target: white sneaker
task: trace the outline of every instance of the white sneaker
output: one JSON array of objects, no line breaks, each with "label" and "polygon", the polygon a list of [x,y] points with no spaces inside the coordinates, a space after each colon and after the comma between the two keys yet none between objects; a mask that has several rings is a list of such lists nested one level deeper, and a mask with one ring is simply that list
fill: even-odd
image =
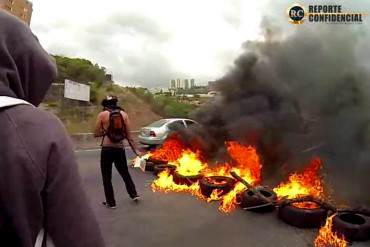
[{"label": "white sneaker", "polygon": [[115,204],[114,206],[109,205],[105,200],[104,202],[101,203],[106,207],[110,209],[116,209],[117,208]]},{"label": "white sneaker", "polygon": [[138,202],[140,200],[140,196],[136,196],[132,198],[133,201]]}]

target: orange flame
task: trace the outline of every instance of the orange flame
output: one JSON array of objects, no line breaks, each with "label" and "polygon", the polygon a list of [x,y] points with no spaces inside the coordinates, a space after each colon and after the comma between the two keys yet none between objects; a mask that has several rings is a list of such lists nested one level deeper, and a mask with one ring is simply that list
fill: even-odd
[{"label": "orange flame", "polygon": [[[258,184],[261,180],[261,173],[262,165],[259,157],[255,148],[251,146],[243,146],[237,142],[231,141],[226,143],[228,151],[230,156],[236,163],[235,168],[232,170],[235,172],[250,184],[254,185]],[[229,213],[236,208],[237,203],[237,195],[243,192],[246,188],[244,184],[238,182],[235,186],[230,192],[223,196],[221,204],[219,210],[225,213]]]},{"label": "orange flame", "polygon": [[178,192],[186,192],[198,197],[202,198],[203,197],[200,191],[200,188],[198,183],[193,184],[190,186],[184,185],[180,185],[175,183],[172,176],[169,171],[165,170],[158,175],[159,177],[152,183],[151,187],[154,192],[159,191],[161,191],[167,193],[171,191]]},{"label": "orange flame", "polygon": [[221,200],[222,198],[221,194],[222,194],[223,191],[221,190],[216,189],[214,190],[213,190],[210,196],[207,200],[207,202],[211,202]]},{"label": "orange flame", "polygon": [[251,146],[243,146],[237,142],[231,141],[226,143],[228,152],[231,158],[237,163],[236,165],[239,170],[239,174],[243,177],[247,177],[247,182],[252,183],[259,183],[261,180],[261,173],[262,165],[259,157],[255,148]]},{"label": "orange flame", "polygon": [[176,135],[173,135],[164,142],[161,148],[159,148],[154,151],[150,153],[150,158],[163,161],[168,162],[176,161],[181,156],[183,152],[186,148],[185,146]]},{"label": "orange flame", "polygon": [[244,187],[246,186],[239,182],[235,185],[235,186],[233,190],[230,191],[230,192],[223,196],[219,209],[220,211],[225,213],[229,213],[235,209],[238,203],[237,200],[237,195],[242,192],[247,188]]},{"label": "orange flame", "polygon": [[203,171],[203,175],[208,177],[213,176],[221,176],[232,177],[230,174],[230,172],[232,169],[231,165],[227,163],[224,164],[210,167],[206,166],[208,167]]},{"label": "orange flame", "polygon": [[184,176],[192,176],[200,174],[202,170],[206,168],[208,166],[207,165],[201,162],[199,158],[199,155],[190,151],[191,150],[187,150],[183,152],[181,156],[178,160],[174,162],[170,162],[170,164],[177,166],[177,167],[176,171],[180,174]]},{"label": "orange flame", "polygon": [[[262,166],[258,155],[256,149],[250,146],[246,147],[236,142],[227,142],[227,149],[231,157],[234,161],[233,166],[227,163],[225,164],[211,167],[207,164],[201,161],[199,154],[191,151],[189,149],[183,148],[181,153],[175,161],[169,163],[177,166],[177,172],[183,175],[188,176],[196,175],[200,173],[204,176],[226,176],[231,177],[230,173],[231,169],[237,173],[248,182],[253,185],[258,183],[261,179],[261,170]],[[171,191],[180,192],[187,192],[202,199],[207,199],[200,193],[200,188],[198,182],[189,186],[185,185],[179,185],[174,182],[173,177],[168,171],[160,173],[158,179],[153,182],[152,187],[153,191],[162,191],[167,192]],[[221,200],[221,204],[219,208],[222,212],[229,213],[237,206],[236,198],[239,193],[246,189],[242,183],[238,182],[235,186],[234,189],[225,195],[221,196],[221,191],[215,189],[207,200],[209,202],[217,200]]]},{"label": "orange flame", "polygon": [[[153,191],[162,191],[167,193],[171,191],[178,192],[186,192],[198,197],[203,198],[203,196],[200,191],[199,183],[195,183],[189,186],[187,185],[180,185],[175,183],[173,177],[168,170],[158,174],[158,178],[153,182],[151,186]],[[199,160],[198,155],[194,153],[189,150],[186,150],[181,153],[181,156],[175,161],[169,163],[176,166],[176,172],[184,176],[191,176],[199,174],[207,165],[203,163]]]},{"label": "orange flame", "polygon": [[320,207],[317,203],[309,201],[304,201],[306,202],[296,202],[291,204],[295,207],[306,209],[316,209]]},{"label": "orange flame", "polygon": [[322,162],[320,158],[317,157],[312,159],[309,165],[304,169],[302,173],[294,173],[290,175],[287,182],[281,184],[275,188],[274,187],[274,191],[278,196],[279,198],[286,197],[289,199],[291,199],[310,195],[317,198],[324,198],[324,192],[323,183],[319,174],[322,167]]},{"label": "orange flame", "polygon": [[315,246],[316,247],[345,247],[347,246],[347,242],[345,240],[343,236],[340,236],[334,232],[333,233],[332,226],[332,222],[333,218],[335,215],[329,217],[328,218],[325,225],[319,230],[319,234],[315,240],[314,242]]}]

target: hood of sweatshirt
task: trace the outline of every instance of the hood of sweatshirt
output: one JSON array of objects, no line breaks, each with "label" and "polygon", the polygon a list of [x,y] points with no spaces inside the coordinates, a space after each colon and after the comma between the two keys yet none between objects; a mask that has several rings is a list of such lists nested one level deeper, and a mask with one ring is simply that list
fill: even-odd
[{"label": "hood of sweatshirt", "polygon": [[37,38],[26,24],[4,11],[0,10],[0,96],[7,96],[21,99],[29,102],[36,106],[40,104],[52,82],[56,79],[57,71],[55,61],[41,46]]}]

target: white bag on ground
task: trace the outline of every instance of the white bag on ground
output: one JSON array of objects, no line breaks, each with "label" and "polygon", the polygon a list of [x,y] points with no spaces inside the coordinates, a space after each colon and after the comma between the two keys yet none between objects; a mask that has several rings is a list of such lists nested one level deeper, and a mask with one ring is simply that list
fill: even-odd
[{"label": "white bag on ground", "polygon": [[133,161],[133,163],[135,168],[139,168],[144,172],[145,172],[146,162],[145,158],[141,157],[136,157]]}]

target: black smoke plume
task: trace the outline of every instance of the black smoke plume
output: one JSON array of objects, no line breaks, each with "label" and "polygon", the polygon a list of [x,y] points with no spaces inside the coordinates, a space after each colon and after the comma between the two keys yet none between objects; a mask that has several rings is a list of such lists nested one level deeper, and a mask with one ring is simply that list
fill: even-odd
[{"label": "black smoke plume", "polygon": [[265,177],[277,177],[282,180],[289,172],[302,168],[296,164],[303,164],[304,160],[314,155],[320,155],[324,160],[327,181],[334,190],[336,200],[357,203],[370,202],[370,77],[365,68],[364,60],[358,59],[359,41],[366,37],[361,28],[348,25],[302,25],[287,35],[264,21],[264,40],[243,43],[243,53],[235,61],[229,72],[217,81],[217,89],[222,93],[214,101],[195,112],[193,117],[204,126],[188,134],[187,139],[200,148],[209,160],[216,161],[226,158],[224,144],[227,140],[235,140],[245,144],[255,145],[261,154],[263,161]]}]

